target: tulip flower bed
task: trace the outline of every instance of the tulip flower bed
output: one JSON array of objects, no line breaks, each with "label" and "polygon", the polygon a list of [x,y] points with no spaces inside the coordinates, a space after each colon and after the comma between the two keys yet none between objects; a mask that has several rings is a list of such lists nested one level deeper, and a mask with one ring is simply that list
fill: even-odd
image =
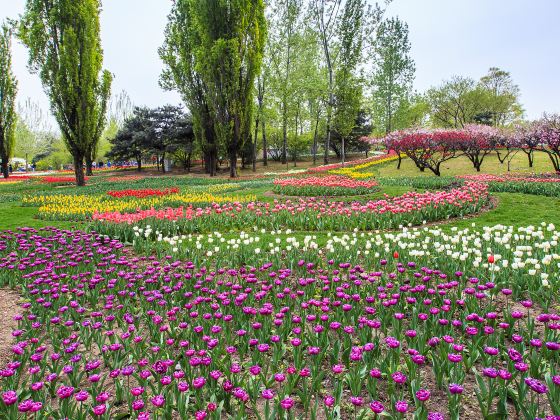
[{"label": "tulip flower bed", "polygon": [[[395,153],[390,153],[380,157],[378,157],[371,161],[356,165],[352,165],[343,167],[338,169],[330,170],[329,173],[334,174],[338,174],[348,176],[354,179],[370,178],[375,175],[370,172],[361,172],[364,170],[369,168],[373,166],[379,165],[397,160],[400,157]],[[401,159],[406,158],[407,155],[401,154]]]},{"label": "tulip flower bed", "polygon": [[519,193],[552,197],[560,197],[560,178],[553,174],[529,175],[494,175],[479,174],[475,175],[466,175],[454,177],[414,177],[378,178],[379,183],[384,186],[404,186],[422,189],[449,188],[464,184],[465,181],[478,182],[486,182],[490,192],[503,193]]},{"label": "tulip flower bed", "polygon": [[479,174],[475,175],[463,175],[457,178],[472,181],[478,181],[487,182],[491,191],[496,192],[504,192],[521,193],[554,197],[560,197],[560,177],[556,174],[528,175],[496,175]]},{"label": "tulip flower bed", "polygon": [[457,217],[477,212],[488,203],[489,199],[486,183],[467,183],[462,187],[446,191],[420,193],[410,192],[398,197],[375,201],[357,202],[330,201],[314,198],[271,202],[260,202],[216,204],[203,208],[186,207],[143,210],[132,213],[115,212],[93,213],[93,230],[126,241],[131,242],[135,237],[130,225],[135,224],[141,227],[149,225],[156,231],[164,235],[218,231],[236,231],[250,229],[254,227],[270,230],[281,228],[308,231],[365,230],[393,228],[408,224],[421,224],[426,221],[443,220],[452,217]]},{"label": "tulip flower bed", "polygon": [[30,176],[20,175],[12,175],[8,178],[2,178],[0,173],[0,184],[4,185],[9,184],[25,181],[33,179],[34,178]]},{"label": "tulip flower bed", "polygon": [[107,192],[108,195],[115,198],[141,198],[157,196],[159,197],[179,193],[179,189],[175,187],[176,188],[169,188],[161,190],[159,189],[148,189],[130,190],[111,191]]},{"label": "tulip flower bed", "polygon": [[[356,166],[363,166],[362,169],[377,164],[385,163],[385,162],[398,159],[398,156],[394,152],[390,152],[390,153],[362,159],[354,160],[343,165],[342,163],[338,163],[309,168],[307,171],[310,173],[314,173],[331,171],[346,168],[350,168]],[[330,173],[336,173],[335,171]]]},{"label": "tulip flower bed", "polygon": [[[200,264],[208,264],[214,266],[235,266],[248,265],[257,266],[269,261],[293,269],[300,258],[319,265],[322,261],[336,258],[364,263],[371,258],[377,259],[396,250],[402,258],[413,260],[422,265],[436,264],[438,268],[448,271],[459,270],[481,278],[491,273],[496,282],[510,287],[514,292],[513,298],[519,299],[525,293],[547,310],[547,298],[542,296],[543,289],[552,295],[560,296],[560,233],[554,225],[520,228],[498,225],[481,229],[469,228],[447,232],[439,228],[406,228],[400,231],[383,233],[359,232],[337,234],[301,233],[289,231],[270,231],[254,229],[249,232],[223,234],[216,232],[205,234],[165,236],[148,226],[144,229],[134,225],[133,247],[137,253],[147,255],[156,254],[160,259],[166,255]],[[495,262],[491,265],[486,261],[488,251],[494,256]]]},{"label": "tulip flower bed", "polygon": [[186,191],[182,193],[175,193],[168,195],[153,196],[149,195],[143,198],[137,198],[133,196],[128,196],[116,199],[99,195],[65,195],[61,194],[25,196],[22,201],[24,206],[38,206],[38,217],[44,220],[63,220],[78,221],[89,220],[94,214],[105,212],[132,212],[139,209],[162,208],[196,204],[203,207],[216,203],[221,203],[235,201],[241,203],[255,200],[255,196],[250,194],[244,195],[221,195],[192,191]]},{"label": "tulip flower bed", "polygon": [[489,183],[492,182],[515,182],[538,183],[560,183],[560,175],[549,173],[545,173],[540,175],[530,174],[525,175],[521,174],[494,175],[488,174],[462,175],[457,177],[470,181],[485,182]]},{"label": "tulip flower bed", "polygon": [[[76,181],[74,177],[68,177],[64,176],[64,177],[47,176],[45,177],[41,177],[41,182],[49,184],[75,184]],[[87,181],[90,179],[87,177],[85,177],[85,180]]]},{"label": "tulip flower bed", "polygon": [[[489,270],[481,275],[472,275],[469,252],[464,271],[445,258],[423,265],[393,249],[388,253],[359,260],[339,258],[312,262],[301,259],[289,267],[285,261],[238,267],[200,265],[166,256],[162,258],[135,256],[119,242],[100,235],[73,231],[24,229],[0,234],[0,286],[16,287],[23,297],[8,357],[0,368],[0,418],[120,418],[159,419],[186,418],[207,419],[236,418],[273,419],[318,418],[333,419],[366,418],[473,419],[488,418],[557,419],[560,413],[560,317],[554,308],[559,304],[556,293],[540,293],[550,310],[546,310],[522,290],[512,290],[514,278],[492,269],[501,259],[480,249]],[[535,254],[558,251],[558,232],[528,229],[518,233],[528,244],[535,238]],[[549,247],[536,246],[548,239]]]},{"label": "tulip flower bed", "polygon": [[456,187],[464,184],[465,180],[460,178],[450,177],[395,177],[393,178],[378,178],[379,185],[388,186],[400,186],[418,189],[432,190],[435,189],[448,189],[451,185]]},{"label": "tulip flower bed", "polygon": [[368,194],[376,190],[378,183],[374,181],[354,180],[345,176],[337,175],[327,175],[329,176],[317,177],[285,178],[278,178],[274,180],[274,192],[284,195],[293,196],[347,196]]},{"label": "tulip flower bed", "polygon": [[0,185],[11,185],[18,184],[22,182],[21,180],[15,180],[11,178],[9,179],[0,179]]}]

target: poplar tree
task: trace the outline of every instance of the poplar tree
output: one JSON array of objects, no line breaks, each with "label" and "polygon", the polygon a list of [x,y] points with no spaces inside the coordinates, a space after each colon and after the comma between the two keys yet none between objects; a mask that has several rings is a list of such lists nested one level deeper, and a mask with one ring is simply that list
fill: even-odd
[{"label": "poplar tree", "polygon": [[385,134],[400,128],[396,123],[396,114],[403,108],[403,104],[409,101],[412,91],[412,84],[414,79],[415,65],[410,55],[411,46],[408,35],[408,25],[397,18],[392,18],[382,22],[379,27],[374,45],[374,59],[377,66],[373,76],[373,100],[376,113],[375,119],[379,127],[378,131],[384,130]]},{"label": "poplar tree", "polygon": [[237,176],[237,156],[243,145],[250,137],[254,91],[254,81],[260,70],[266,38],[266,23],[263,0],[176,0],[171,11],[164,44],[159,53],[166,66],[161,79],[162,86],[169,89],[178,89],[193,117],[195,135],[202,143],[208,173],[215,175],[218,149],[224,147],[229,157],[231,178]]},{"label": "poplar tree", "polygon": [[83,165],[85,160],[89,174],[97,144],[103,132],[106,119],[106,111],[112,80],[111,73],[102,69],[103,61],[103,52],[101,46],[99,17],[101,9],[101,0],[27,0],[25,11],[21,19],[19,36],[29,50],[29,68],[34,73],[38,73],[50,103],[52,112],[60,128],[66,146],[73,158],[77,186],[85,185]]},{"label": "poplar tree", "polygon": [[232,178],[237,176],[237,159],[238,153],[250,136],[254,95],[254,83],[261,67],[266,39],[266,23],[263,0],[192,0],[194,5],[194,23],[200,42],[195,51],[196,67],[208,89],[207,100],[211,111],[215,116],[215,128],[218,139],[225,147],[229,158],[230,174]]},{"label": "poplar tree", "polygon": [[0,28],[0,149],[1,171],[4,178],[9,178],[8,162],[12,155],[15,143],[15,132],[17,116],[15,106],[17,91],[17,81],[12,70],[12,61],[11,48],[12,30],[7,24],[3,24]]},{"label": "poplar tree", "polygon": [[337,131],[341,138],[341,156],[343,165],[345,161],[345,140],[355,126],[355,122],[358,115],[361,103],[362,91],[360,81],[356,74],[357,69],[361,62],[364,37],[363,33],[365,20],[366,5],[364,0],[346,0],[339,26],[338,64],[335,75],[333,128]]},{"label": "poplar tree", "polygon": [[202,43],[193,18],[196,11],[196,1],[190,0],[176,0],[168,17],[168,22],[165,33],[165,40],[163,45],[159,50],[159,54],[165,66],[160,79],[160,85],[167,90],[177,90],[181,95],[184,102],[192,115],[194,133],[196,140],[200,145],[203,154],[206,173],[215,177],[218,159],[218,147],[214,124],[215,120],[208,101],[208,90],[196,65],[196,52]]}]

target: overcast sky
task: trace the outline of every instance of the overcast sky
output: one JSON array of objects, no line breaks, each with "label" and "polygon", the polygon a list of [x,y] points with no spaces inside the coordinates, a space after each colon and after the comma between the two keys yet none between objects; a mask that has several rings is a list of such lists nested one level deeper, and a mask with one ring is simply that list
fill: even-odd
[{"label": "overcast sky", "polygon": [[[417,67],[415,87],[420,92],[454,75],[470,76],[477,79],[486,73],[489,67],[495,66],[510,71],[522,94],[521,101],[529,118],[536,118],[544,112],[560,112],[560,25],[557,20],[560,15],[560,0],[394,0],[386,12],[391,16],[398,16],[409,24],[413,56]],[[104,64],[115,76],[113,94],[125,89],[136,105],[158,106],[165,103],[180,104],[180,97],[175,93],[162,91],[157,82],[162,66],[156,50],[162,44],[167,15],[171,6],[171,0],[104,0],[101,18]],[[30,75],[27,69],[27,52],[17,43],[14,49],[14,65],[19,84],[19,99],[22,103],[29,96],[47,110],[48,104],[37,75]],[[0,21],[7,17],[15,18],[23,11],[25,0],[0,0]]]}]

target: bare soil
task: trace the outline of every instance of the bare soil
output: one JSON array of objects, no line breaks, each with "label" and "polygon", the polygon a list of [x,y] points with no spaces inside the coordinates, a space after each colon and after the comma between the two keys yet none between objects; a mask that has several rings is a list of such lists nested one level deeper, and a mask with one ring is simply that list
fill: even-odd
[{"label": "bare soil", "polygon": [[4,365],[11,360],[11,348],[15,341],[12,332],[17,326],[17,321],[14,320],[14,316],[19,313],[18,301],[20,300],[20,296],[12,290],[5,288],[0,288],[0,367]]}]

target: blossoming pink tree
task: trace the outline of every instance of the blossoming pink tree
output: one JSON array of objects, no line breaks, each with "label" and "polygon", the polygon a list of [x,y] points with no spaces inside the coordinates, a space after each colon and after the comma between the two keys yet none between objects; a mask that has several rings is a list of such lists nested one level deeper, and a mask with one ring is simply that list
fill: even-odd
[{"label": "blossoming pink tree", "polygon": [[458,156],[459,151],[457,139],[457,130],[433,130],[415,129],[395,132],[388,135],[386,142],[392,149],[405,154],[411,159],[422,172],[427,168],[437,176],[441,176],[441,165],[445,162]]},{"label": "blossoming pink tree", "polygon": [[516,127],[516,131],[518,146],[521,151],[527,155],[529,167],[532,168],[534,163],[534,151],[537,150],[540,143],[540,139],[538,129],[538,122],[533,122],[524,125],[520,125]]},{"label": "blossoming pink tree", "polygon": [[496,128],[484,125],[467,125],[465,129],[456,133],[458,146],[459,150],[470,160],[477,172],[481,172],[481,166],[486,156],[495,150],[497,145],[494,143],[494,139],[498,137]]},{"label": "blossoming pink tree", "polygon": [[560,174],[560,115],[556,114],[546,115],[535,125],[535,135],[539,140],[537,147],[539,151],[545,152],[549,157],[553,165],[556,172]]}]

